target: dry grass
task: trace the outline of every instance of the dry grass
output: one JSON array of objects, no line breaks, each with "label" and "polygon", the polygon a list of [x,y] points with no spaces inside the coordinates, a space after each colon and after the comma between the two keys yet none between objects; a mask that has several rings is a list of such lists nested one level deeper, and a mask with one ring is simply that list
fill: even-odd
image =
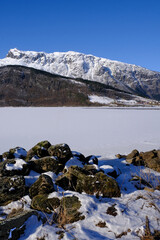
[{"label": "dry grass", "polygon": [[7,215],[7,219],[12,218],[18,215],[24,211],[23,207],[19,207],[21,208],[13,208],[11,212]]}]

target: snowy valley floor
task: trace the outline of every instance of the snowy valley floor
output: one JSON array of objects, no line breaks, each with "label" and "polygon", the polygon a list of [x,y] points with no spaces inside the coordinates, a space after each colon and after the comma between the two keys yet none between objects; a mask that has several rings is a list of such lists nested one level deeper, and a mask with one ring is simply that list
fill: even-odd
[{"label": "snowy valley floor", "polygon": [[[104,170],[105,174],[113,167],[119,175],[116,179],[121,190],[121,197],[117,198],[105,198],[93,196],[83,193],[82,194],[71,191],[64,191],[60,187],[58,192],[54,192],[49,195],[50,198],[56,196],[62,199],[63,195],[68,196],[74,195],[78,197],[81,202],[80,212],[85,216],[85,219],[65,226],[65,230],[56,227],[56,224],[50,225],[49,219],[52,215],[48,215],[48,220],[44,225],[33,215],[26,221],[26,229],[19,239],[36,240],[44,239],[49,240],[61,238],[56,232],[60,231],[64,232],[63,240],[78,239],[76,240],[119,239],[138,240],[144,233],[146,225],[146,216],[148,217],[150,229],[152,233],[156,230],[160,230],[160,191],[139,190],[142,184],[138,181],[130,181],[135,176],[140,176],[151,184],[154,189],[160,184],[160,173],[141,166],[136,166],[129,164],[123,159],[117,159],[114,155],[118,153],[127,154],[136,148],[140,151],[146,151],[154,149],[160,149],[160,133],[159,129],[160,115],[160,110],[156,109],[118,109],[96,108],[0,108],[0,154],[12,147],[20,146],[28,150],[41,140],[48,140],[53,144],[61,143],[65,142],[69,145],[72,151],[77,151],[82,153],[86,156],[92,154],[98,156],[98,167]],[[0,219],[3,219],[3,213],[9,214],[13,208],[20,208],[23,206],[24,210],[30,209],[31,200],[28,196],[24,196],[21,200],[11,203],[6,206],[0,207]],[[31,171],[30,175],[25,177],[26,183],[29,186],[38,179],[39,174]],[[55,175],[50,172],[45,174],[49,174],[55,183]],[[107,209],[112,206],[110,214]]]}]

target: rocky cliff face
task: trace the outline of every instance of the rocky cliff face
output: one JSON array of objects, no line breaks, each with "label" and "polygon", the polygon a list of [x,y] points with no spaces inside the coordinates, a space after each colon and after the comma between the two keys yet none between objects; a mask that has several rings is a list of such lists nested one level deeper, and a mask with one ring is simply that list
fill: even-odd
[{"label": "rocky cliff face", "polygon": [[154,99],[160,100],[160,72],[151,71],[141,67],[134,65],[119,62],[97,57],[90,55],[86,55],[81,53],[71,52],[61,53],[57,52],[48,54],[42,52],[20,51],[16,49],[13,49],[8,52],[7,58],[0,60],[0,66],[9,65],[20,65],[25,66],[32,67],[36,69],[40,69],[52,73],[57,74],[68,77],[75,78],[80,78],[98,82],[114,87],[127,92],[137,94]]}]

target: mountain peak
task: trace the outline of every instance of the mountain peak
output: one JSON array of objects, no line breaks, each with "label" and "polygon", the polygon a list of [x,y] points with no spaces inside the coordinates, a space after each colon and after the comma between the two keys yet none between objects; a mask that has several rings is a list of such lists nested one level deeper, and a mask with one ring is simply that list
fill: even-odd
[{"label": "mountain peak", "polygon": [[144,68],[134,65],[120,62],[85,54],[72,51],[64,52],[57,52],[49,53],[30,51],[21,51],[15,48],[9,51],[6,58],[0,60],[0,66],[9,65],[20,65],[42,70],[52,73],[68,77],[85,79],[87,80],[99,82],[131,93],[135,93],[135,92],[148,97],[152,97],[160,99],[160,73],[148,70]]}]

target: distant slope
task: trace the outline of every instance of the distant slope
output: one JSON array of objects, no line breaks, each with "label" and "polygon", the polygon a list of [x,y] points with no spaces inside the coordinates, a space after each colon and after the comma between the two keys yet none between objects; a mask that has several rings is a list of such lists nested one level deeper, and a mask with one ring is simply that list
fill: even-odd
[{"label": "distant slope", "polygon": [[24,51],[20,51],[16,49],[11,49],[5,59],[0,60],[0,66],[11,65],[19,65],[31,67],[43,70],[52,73],[68,77],[85,79],[102,83],[130,93],[136,94],[158,100],[160,100],[160,73],[158,72],[148,70],[144,68],[138,66],[110,60],[80,53],[74,52],[69,52],[63,53],[57,52],[48,54],[41,52]]},{"label": "distant slope", "polygon": [[[74,79],[53,74],[43,71],[35,69],[22,66],[13,66],[6,66],[0,67],[0,106],[95,106],[100,105],[98,100],[95,101],[95,99],[104,99],[106,104],[106,98],[110,102],[125,100],[127,101],[134,100],[140,102],[147,102],[147,100],[133,95],[126,92],[101,83],[80,79]],[[100,102],[103,104],[103,101]]]}]

